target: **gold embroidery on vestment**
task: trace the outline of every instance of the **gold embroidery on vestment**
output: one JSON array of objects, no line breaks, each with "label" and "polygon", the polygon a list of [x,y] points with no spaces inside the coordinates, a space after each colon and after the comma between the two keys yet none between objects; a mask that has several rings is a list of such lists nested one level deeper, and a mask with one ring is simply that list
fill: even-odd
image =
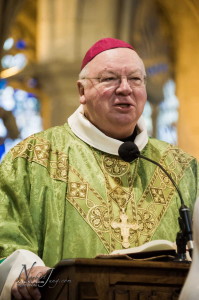
[{"label": "gold embroidery on vestment", "polygon": [[[166,211],[175,192],[175,189],[169,179],[160,168],[156,167],[149,181],[144,186],[145,190],[142,191],[143,186],[137,171],[135,162],[130,164],[122,161],[118,157],[109,155],[94,154],[99,166],[98,171],[98,176],[104,184],[102,188],[98,185],[86,181],[81,174],[81,170],[68,165],[68,158],[66,154],[50,148],[50,143],[44,139],[36,138],[32,136],[13,148],[11,151],[13,158],[21,157],[44,166],[48,171],[51,178],[67,182],[68,172],[72,175],[72,179],[68,182],[67,199],[96,233],[108,251],[127,246],[133,247],[143,243],[149,241],[158,227]],[[177,185],[178,184],[190,162],[193,158],[185,154],[180,150],[170,145],[159,162],[168,170]],[[138,189],[140,194],[139,199],[135,199],[135,193],[134,189]],[[123,223],[124,233],[120,228]],[[132,226],[137,222],[137,226]],[[133,182],[135,181],[138,186]]]},{"label": "gold embroidery on vestment", "polygon": [[28,161],[37,163],[45,167],[48,171],[51,178],[62,181],[67,182],[68,159],[66,154],[56,150],[52,150],[50,147],[50,143],[44,139],[36,138],[32,135],[10,150],[12,154],[13,159],[20,157],[27,159]]},{"label": "gold embroidery on vestment", "polygon": [[94,208],[90,209],[87,216],[88,216],[88,220],[92,227],[96,229],[95,230],[103,232],[108,232],[109,230],[109,218],[107,208],[106,206],[95,206]]},{"label": "gold embroidery on vestment", "polygon": [[69,183],[68,187],[69,191],[68,193],[69,197],[77,198],[81,198],[83,199],[87,198],[87,194],[88,186],[87,184],[72,182],[70,183]]},{"label": "gold embroidery on vestment", "polygon": [[103,166],[105,170],[109,175],[114,176],[121,176],[125,174],[126,174],[129,169],[129,164],[123,161],[117,157],[112,157],[105,155],[104,156],[103,162]]},{"label": "gold embroidery on vestment", "polygon": [[[166,211],[173,196],[175,189],[169,179],[160,168],[156,167],[152,176],[141,197],[138,202],[135,202],[134,195],[134,188],[132,188],[134,177],[130,168],[134,165],[121,161],[120,159],[110,155],[98,156],[97,159],[100,167],[100,171],[106,180],[106,198],[102,198],[95,188],[92,187],[90,183],[86,183],[77,170],[73,169],[77,177],[79,178],[77,182],[81,182],[88,185],[88,191],[86,203],[91,200],[93,204],[92,208],[88,206],[82,210],[87,214],[85,219],[95,231],[100,238],[107,250],[111,251],[116,248],[129,246],[131,247],[136,246],[150,240]],[[180,160],[184,163],[179,166],[175,148],[170,147],[165,153],[160,162],[170,173],[177,183],[182,178],[184,170],[188,165],[191,160],[189,156]],[[119,207],[125,207],[128,201],[126,213],[122,216],[126,219],[121,219],[122,214],[120,212]],[[125,236],[121,231],[120,225],[122,222],[127,224]],[[76,208],[80,213],[81,204],[79,200]],[[164,163],[169,156],[170,158],[170,163]],[[138,226],[132,226],[134,225],[136,220]],[[77,205],[77,199],[73,198]],[[133,190],[130,192],[130,187]],[[179,151],[177,153],[179,156]]]},{"label": "gold embroidery on vestment", "polygon": [[155,203],[158,204],[158,203],[161,204],[166,204],[166,200],[164,196],[163,190],[159,188],[155,188],[151,187],[150,190],[152,197],[153,198]]}]

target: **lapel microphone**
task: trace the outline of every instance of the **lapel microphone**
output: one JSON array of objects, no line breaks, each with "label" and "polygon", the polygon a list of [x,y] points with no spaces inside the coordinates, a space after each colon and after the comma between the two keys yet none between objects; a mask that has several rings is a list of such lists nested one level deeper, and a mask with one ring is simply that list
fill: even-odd
[{"label": "lapel microphone", "polygon": [[183,261],[186,260],[186,246],[188,250],[191,258],[192,258],[193,246],[192,228],[192,224],[190,215],[190,211],[189,209],[184,203],[182,195],[177,185],[171,176],[165,168],[157,162],[151,159],[140,154],[140,152],[137,146],[134,142],[128,141],[122,144],[118,149],[118,153],[121,159],[127,162],[131,162],[138,158],[141,158],[146,160],[156,165],[165,173],[172,183],[176,190],[179,196],[181,203],[181,205],[179,209],[179,216],[178,220],[180,228],[180,232],[177,233],[176,241],[177,249],[177,256],[179,261]]}]

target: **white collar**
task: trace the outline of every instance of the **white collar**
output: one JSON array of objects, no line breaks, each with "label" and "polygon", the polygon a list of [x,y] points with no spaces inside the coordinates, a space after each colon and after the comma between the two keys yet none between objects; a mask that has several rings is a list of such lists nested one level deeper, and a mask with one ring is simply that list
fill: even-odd
[{"label": "white collar", "polygon": [[[84,116],[83,105],[80,105],[76,111],[68,118],[68,123],[70,127],[74,134],[86,143],[95,148],[104,152],[118,156],[118,150],[120,146],[123,142],[119,140],[109,137],[102,132],[98,129]],[[148,136],[146,126],[142,116],[138,119],[137,125],[139,132],[134,141],[140,151],[144,148],[148,141]]]}]

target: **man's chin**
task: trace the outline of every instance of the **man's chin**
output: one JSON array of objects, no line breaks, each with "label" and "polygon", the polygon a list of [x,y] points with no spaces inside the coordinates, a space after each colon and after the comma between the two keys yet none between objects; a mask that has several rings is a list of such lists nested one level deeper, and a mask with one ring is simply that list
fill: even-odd
[{"label": "man's chin", "polygon": [[127,128],[127,130],[134,127],[136,125],[138,118],[136,117],[137,118],[127,115],[121,115],[123,116],[118,116],[110,123],[115,124],[116,127],[124,127],[124,129]]}]

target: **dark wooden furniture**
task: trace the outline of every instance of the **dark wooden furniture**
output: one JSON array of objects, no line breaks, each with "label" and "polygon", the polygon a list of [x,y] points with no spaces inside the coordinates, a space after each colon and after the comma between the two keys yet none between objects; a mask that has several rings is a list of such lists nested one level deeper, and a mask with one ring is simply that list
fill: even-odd
[{"label": "dark wooden furniture", "polygon": [[68,259],[60,262],[53,271],[42,290],[42,300],[147,300],[177,300],[181,289],[186,277],[190,265],[186,263],[176,262],[138,261],[112,259]]}]

